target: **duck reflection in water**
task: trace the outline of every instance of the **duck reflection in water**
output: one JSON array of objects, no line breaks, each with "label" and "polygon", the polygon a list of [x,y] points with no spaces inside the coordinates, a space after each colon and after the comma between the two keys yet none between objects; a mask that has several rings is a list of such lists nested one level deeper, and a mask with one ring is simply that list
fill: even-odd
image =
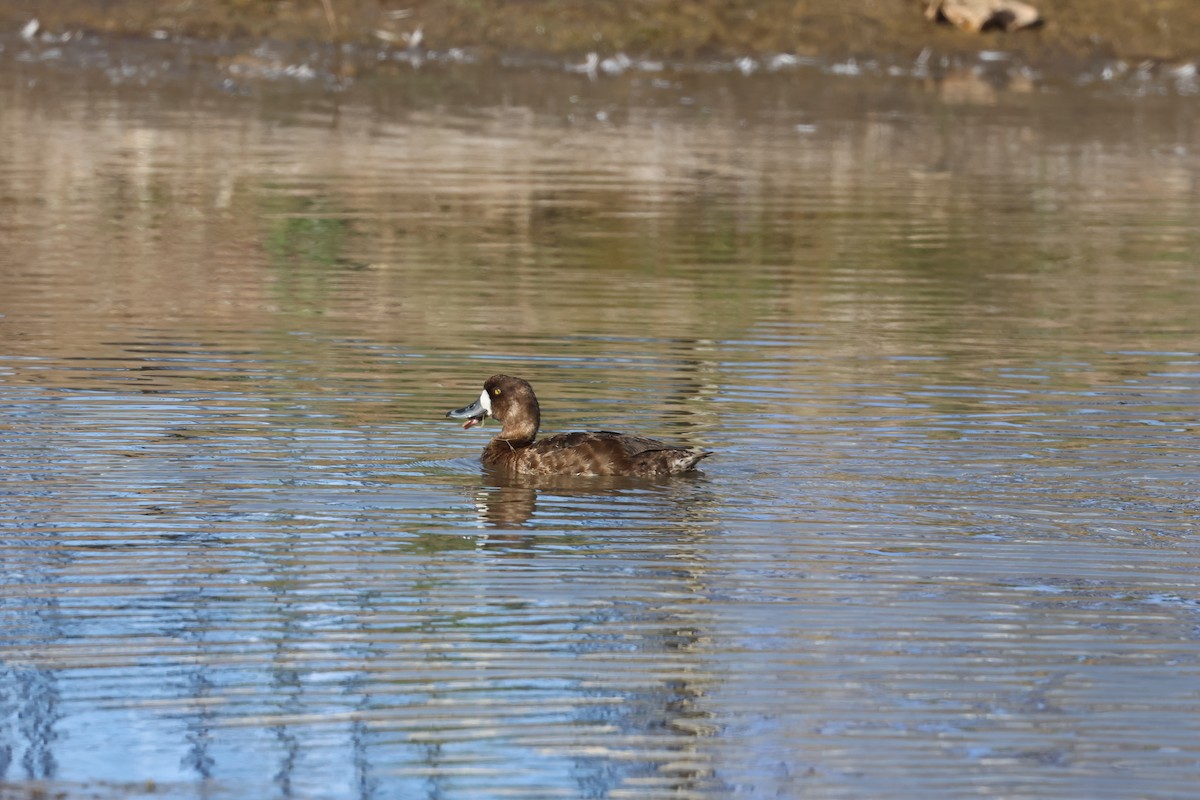
[{"label": "duck reflection in water", "polygon": [[[526,527],[538,513],[539,502],[547,502],[550,507],[545,513],[562,524],[568,519],[578,522],[600,519],[612,525],[618,516],[613,509],[636,510],[641,519],[658,515],[663,519],[678,520],[688,517],[707,502],[708,493],[695,481],[683,481],[669,476],[659,479],[600,476],[581,480],[572,476],[535,476],[487,469],[473,496],[479,522],[486,528],[515,530]],[[488,540],[511,541],[492,533]]]},{"label": "duck reflection in water", "polygon": [[465,419],[464,429],[473,427],[489,416],[501,422],[503,430],[485,446],[481,459],[485,466],[505,473],[533,476],[609,476],[635,478],[665,477],[694,471],[698,462],[713,453],[699,448],[679,447],[654,439],[607,431],[566,433],[538,440],[537,435],[540,424],[540,407],[531,385],[522,379],[498,373],[486,381],[478,400],[468,406],[447,412],[446,417]]}]

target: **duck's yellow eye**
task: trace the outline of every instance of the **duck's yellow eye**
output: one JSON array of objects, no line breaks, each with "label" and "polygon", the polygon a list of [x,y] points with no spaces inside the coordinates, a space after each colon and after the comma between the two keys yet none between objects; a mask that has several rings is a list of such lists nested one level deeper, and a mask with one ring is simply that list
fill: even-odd
[{"label": "duck's yellow eye", "polygon": [[498,388],[497,388],[493,390],[493,395],[496,396],[500,396],[502,391]]}]

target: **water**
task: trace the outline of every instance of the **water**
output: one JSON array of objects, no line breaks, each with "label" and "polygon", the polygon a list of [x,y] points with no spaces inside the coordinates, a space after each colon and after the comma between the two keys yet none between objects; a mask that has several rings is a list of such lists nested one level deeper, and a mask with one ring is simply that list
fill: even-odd
[{"label": "water", "polygon": [[[1200,131],[1194,99],[1141,86],[995,85],[966,75],[938,81],[824,74],[588,77],[443,67],[383,76],[338,93],[286,82],[239,86],[182,75],[142,85],[9,59],[0,88],[0,561],[0,777],[12,793],[46,785],[71,797],[696,797],[1193,797],[1200,774],[1200,548],[1197,541],[1200,260]],[[500,370],[529,378],[540,392],[545,431],[614,428],[715,449],[701,476],[665,481],[512,481],[482,473],[475,458],[495,427],[466,431],[444,417]]]}]

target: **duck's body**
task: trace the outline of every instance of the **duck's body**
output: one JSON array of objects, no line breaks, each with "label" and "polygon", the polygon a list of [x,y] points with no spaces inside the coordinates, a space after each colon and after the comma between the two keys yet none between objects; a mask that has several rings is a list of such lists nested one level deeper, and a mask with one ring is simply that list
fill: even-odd
[{"label": "duck's body", "polygon": [[466,407],[448,412],[447,416],[468,419],[463,428],[470,428],[489,415],[502,423],[502,431],[485,447],[481,460],[487,467],[529,475],[563,475],[648,477],[672,475],[693,470],[698,462],[712,453],[701,449],[676,447],[654,439],[606,431],[561,434],[538,440],[536,436],[540,423],[540,408],[529,382],[502,374],[488,379],[478,401]]},{"label": "duck's body", "polygon": [[492,440],[483,451],[482,461],[486,466],[509,470],[524,474],[545,475],[617,476],[646,477],[676,474],[693,469],[698,461],[711,453],[698,450],[674,447],[658,440],[607,431],[562,434],[515,446],[501,434]]}]

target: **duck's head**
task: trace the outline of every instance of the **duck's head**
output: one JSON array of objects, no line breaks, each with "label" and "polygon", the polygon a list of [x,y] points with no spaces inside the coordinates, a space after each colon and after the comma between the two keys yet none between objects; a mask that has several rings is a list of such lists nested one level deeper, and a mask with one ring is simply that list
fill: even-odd
[{"label": "duck's head", "polygon": [[486,381],[478,399],[470,405],[447,412],[446,417],[466,419],[463,428],[468,429],[483,422],[489,416],[502,423],[503,429],[500,436],[507,439],[533,439],[540,424],[540,409],[531,385],[525,380],[497,373]]}]

